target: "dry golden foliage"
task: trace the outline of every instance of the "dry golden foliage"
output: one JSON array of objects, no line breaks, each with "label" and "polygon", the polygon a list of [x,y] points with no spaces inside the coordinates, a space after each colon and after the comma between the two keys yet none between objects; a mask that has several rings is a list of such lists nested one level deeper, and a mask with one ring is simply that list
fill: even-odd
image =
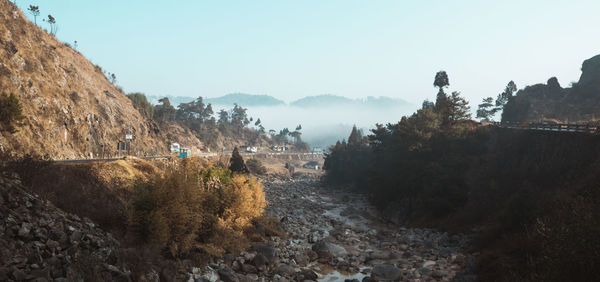
[{"label": "dry golden foliage", "polygon": [[237,252],[248,246],[249,242],[243,231],[252,225],[253,220],[262,216],[266,203],[263,187],[256,179],[241,175],[232,175],[230,171],[199,159],[188,159],[176,163],[161,175],[157,175],[151,180],[136,185],[130,211],[130,232],[143,241],[160,246],[172,256],[177,257],[188,254],[195,249],[210,255],[220,255],[226,251]]}]

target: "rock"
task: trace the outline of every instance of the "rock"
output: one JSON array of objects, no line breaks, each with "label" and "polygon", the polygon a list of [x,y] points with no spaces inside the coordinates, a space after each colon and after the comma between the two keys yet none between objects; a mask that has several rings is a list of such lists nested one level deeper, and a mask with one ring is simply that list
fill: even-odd
[{"label": "rock", "polygon": [[235,258],[232,254],[228,253],[223,256],[224,263],[229,266],[231,266],[231,265],[235,259]]},{"label": "rock", "polygon": [[319,258],[333,258],[347,255],[347,251],[342,247],[336,244],[329,242],[321,241],[313,245],[312,250],[316,252]]},{"label": "rock", "polygon": [[225,267],[221,269],[217,271],[218,272],[220,279],[225,282],[239,282],[239,279],[233,270],[228,267]]},{"label": "rock", "polygon": [[13,271],[12,275],[16,281],[23,281],[27,279],[27,275],[24,271],[18,269],[14,271]]},{"label": "rock", "polygon": [[387,259],[391,257],[391,252],[387,251],[383,251],[378,250],[371,252],[369,255],[369,259],[374,260],[382,260]]},{"label": "rock", "polygon": [[295,276],[295,281],[312,280],[316,280],[318,279],[318,275],[313,271],[309,269],[302,269],[302,270],[296,273]]},{"label": "rock", "polygon": [[318,254],[314,251],[312,250],[308,250],[306,253],[307,257],[308,255],[309,261],[313,261],[317,259],[318,258]]},{"label": "rock", "polygon": [[310,261],[309,262],[309,257],[303,252],[299,252],[294,255],[294,259],[299,266],[306,266]]},{"label": "rock", "polygon": [[75,230],[71,235],[69,239],[70,239],[71,243],[79,242],[80,241],[82,237],[82,233],[78,230]]},{"label": "rock", "polygon": [[429,267],[434,265],[437,263],[434,261],[425,261],[422,266],[423,267]]},{"label": "rock", "polygon": [[431,269],[427,267],[422,267],[418,269],[418,272],[422,275],[429,275],[431,273]]},{"label": "rock", "polygon": [[251,250],[256,252],[258,256],[259,254],[263,255],[267,260],[267,264],[273,264],[275,261],[277,257],[277,250],[269,246],[265,245],[259,245],[251,247]]},{"label": "rock", "polygon": [[19,228],[18,235],[21,237],[25,237],[29,236],[32,226],[33,225],[27,222],[23,222],[21,225],[20,230]]},{"label": "rock", "polygon": [[402,272],[400,269],[393,265],[379,264],[381,265],[375,265],[372,270],[371,275],[373,279],[383,281],[389,281],[400,280],[402,276]]},{"label": "rock", "polygon": [[246,264],[242,264],[241,268],[244,273],[247,273],[254,274],[258,273],[258,271],[256,267],[252,265]]},{"label": "rock", "polygon": [[446,276],[447,275],[446,271],[440,270],[437,270],[433,271],[431,275],[432,275],[433,278],[440,279]]},{"label": "rock", "polygon": [[269,262],[267,258],[262,254],[257,254],[254,258],[252,262],[254,265],[255,266],[260,269],[260,268],[265,266],[269,264]]},{"label": "rock", "polygon": [[285,264],[280,264],[272,271],[275,273],[284,276],[289,276],[293,275],[296,271],[295,268],[289,265]]}]

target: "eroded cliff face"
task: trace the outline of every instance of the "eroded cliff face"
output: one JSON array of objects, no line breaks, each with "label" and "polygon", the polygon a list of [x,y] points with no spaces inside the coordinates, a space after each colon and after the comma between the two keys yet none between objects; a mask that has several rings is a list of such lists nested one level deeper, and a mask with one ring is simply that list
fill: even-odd
[{"label": "eroded cliff face", "polygon": [[23,106],[23,112],[26,118],[22,127],[14,134],[3,132],[0,141],[2,148],[20,153],[35,152],[49,155],[54,158],[76,158],[116,154],[117,141],[124,141],[126,133],[131,132],[135,138],[132,145],[132,151],[141,154],[163,154],[168,152],[168,141],[178,141],[193,148],[202,148],[202,143],[188,131],[174,124],[160,127],[154,122],[144,117],[138,112],[120,89],[108,81],[101,68],[93,64],[77,51],[63,43],[30,22],[17,7],[7,0],[0,0],[0,91],[17,95]]},{"label": "eroded cliff face", "polygon": [[518,92],[506,105],[502,117],[502,121],[519,122],[546,120],[567,121],[574,122],[578,121],[583,122],[600,119],[600,54],[583,62],[581,76],[578,82],[567,88],[562,88],[555,77],[549,79],[546,84],[537,84],[532,86],[528,86]]}]

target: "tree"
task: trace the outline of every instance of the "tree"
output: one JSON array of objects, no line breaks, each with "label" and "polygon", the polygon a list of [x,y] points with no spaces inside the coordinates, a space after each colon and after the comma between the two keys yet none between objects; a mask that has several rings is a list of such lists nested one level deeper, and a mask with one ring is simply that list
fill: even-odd
[{"label": "tree", "polygon": [[0,96],[0,131],[7,131],[11,133],[16,132],[16,126],[21,126],[21,121],[25,118],[22,113],[22,106],[18,98],[12,93],[9,96],[4,93]]},{"label": "tree", "polygon": [[222,109],[219,112],[219,118],[217,122],[217,123],[221,125],[228,124],[230,123],[229,113],[226,110]]},{"label": "tree", "polygon": [[497,111],[502,110],[508,101],[512,98],[514,93],[517,91],[517,87],[515,83],[511,80],[507,85],[502,93],[499,94],[496,100],[495,104],[497,108]]},{"label": "tree", "polygon": [[37,16],[41,15],[40,14],[39,6],[30,5],[28,9],[30,12],[34,17],[34,24],[37,25]]},{"label": "tree", "polygon": [[260,118],[258,118],[255,123],[254,125],[256,126],[260,126],[261,122]]},{"label": "tree", "polygon": [[438,87],[440,92],[443,92],[443,88],[449,86],[449,79],[447,73],[444,71],[441,71],[437,72],[434,79],[434,84],[433,82],[434,87]]},{"label": "tree", "polygon": [[248,120],[247,113],[247,109],[240,106],[236,103],[235,102],[234,107],[231,116],[231,121],[232,125],[238,129],[238,132],[244,127],[248,125],[251,122]]},{"label": "tree", "polygon": [[488,97],[483,99],[482,104],[478,104],[478,109],[476,115],[477,118],[481,119],[481,121],[490,121],[494,114],[497,112],[498,108],[494,108],[493,99],[492,97]]},{"label": "tree", "polygon": [[435,105],[434,102],[432,102],[428,100],[424,100],[422,104],[422,109],[434,109]]},{"label": "tree", "polygon": [[296,131],[298,131],[302,130],[302,126],[300,125],[299,124],[296,128]]},{"label": "tree", "polygon": [[359,145],[363,143],[363,139],[362,134],[357,128],[356,125],[354,125],[348,139],[348,145],[351,146],[355,146]]},{"label": "tree", "polygon": [[453,122],[469,120],[471,118],[471,114],[469,113],[470,109],[469,104],[464,98],[460,96],[460,92],[454,91],[451,95],[448,100],[449,110],[449,117],[448,115],[449,120]]},{"label": "tree", "polygon": [[[54,35],[56,35],[57,31],[56,21],[54,17],[52,15],[48,15],[48,20],[47,20],[50,25],[51,31],[50,33]],[[116,78],[114,78],[114,81],[116,81]],[[114,85],[114,82],[113,83]]]},{"label": "tree", "polygon": [[234,173],[242,173],[246,174],[249,173],[248,167],[246,165],[242,156],[241,156],[237,147],[235,147],[232,153],[232,156],[230,160],[230,164],[229,169]]},{"label": "tree", "polygon": [[142,93],[136,92],[138,93],[133,93],[127,94],[127,97],[131,100],[134,107],[135,108],[143,115],[151,119],[153,118],[154,114],[154,106],[147,100],[146,96]]},{"label": "tree", "polygon": [[167,121],[172,121],[174,120],[176,116],[176,112],[175,108],[171,105],[169,100],[166,96],[158,101],[160,105],[155,106],[155,111],[154,115],[155,115],[157,120],[162,122]]}]

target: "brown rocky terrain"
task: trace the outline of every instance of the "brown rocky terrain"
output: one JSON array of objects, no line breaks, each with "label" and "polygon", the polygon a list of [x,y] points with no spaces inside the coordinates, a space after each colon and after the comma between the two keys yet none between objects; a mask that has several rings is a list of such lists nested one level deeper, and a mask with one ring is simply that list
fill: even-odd
[{"label": "brown rocky terrain", "polygon": [[169,141],[178,142],[194,149],[203,148],[202,142],[189,131],[175,124],[160,127],[154,122],[142,116],[120,89],[109,81],[100,67],[92,63],[76,50],[58,40],[28,20],[14,4],[7,0],[0,0],[0,92],[14,93],[22,103],[25,120],[19,131],[13,134],[2,132],[0,138],[0,147],[22,154],[29,152],[48,154],[54,159],[92,157],[116,154],[117,141],[125,141],[125,134],[130,131],[134,136],[132,151],[136,154],[158,154],[167,152]]},{"label": "brown rocky terrain", "polygon": [[44,281],[75,281],[87,279],[114,281],[128,281],[131,273],[116,266],[116,251],[119,245],[118,241],[109,234],[101,230],[91,221],[73,214],[66,213],[58,209],[51,203],[26,192],[23,188],[18,178],[0,176],[0,281],[23,281],[27,280]]},{"label": "brown rocky terrain", "polygon": [[506,105],[502,117],[502,121],[516,122],[549,120],[553,120],[565,122],[583,122],[594,121],[600,118],[600,54],[584,61],[581,68],[582,72],[581,76],[578,82],[573,84],[569,87],[563,88],[555,77],[549,79],[546,84],[538,84],[526,87],[518,92]]}]

